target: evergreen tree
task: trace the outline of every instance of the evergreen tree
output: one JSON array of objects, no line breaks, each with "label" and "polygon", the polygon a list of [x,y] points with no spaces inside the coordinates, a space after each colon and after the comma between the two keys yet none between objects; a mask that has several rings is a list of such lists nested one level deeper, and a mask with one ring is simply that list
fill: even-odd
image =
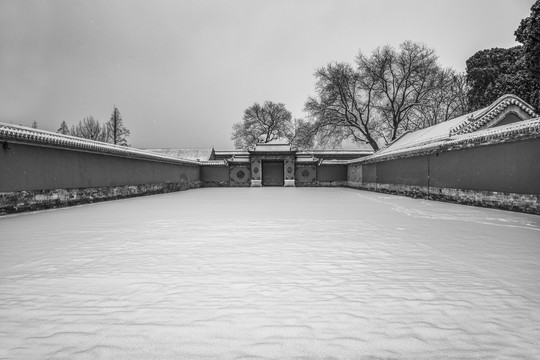
[{"label": "evergreen tree", "polygon": [[523,53],[523,46],[518,46],[507,49],[501,48],[495,48],[479,51],[469,58],[466,62],[466,75],[469,88],[468,95],[468,100],[471,112],[487,106],[493,102],[498,98],[506,94],[513,94],[518,96],[530,104],[538,110],[540,107],[540,83],[536,83],[531,73],[527,67]]},{"label": "evergreen tree", "polygon": [[34,120],[31,126],[32,128],[37,129],[38,127],[37,121],[35,120]]},{"label": "evergreen tree", "polygon": [[107,141],[116,145],[129,146],[127,143],[127,138],[131,132],[123,125],[123,121],[120,113],[117,107],[115,106],[112,114],[110,120],[106,124],[107,137]]},{"label": "evergreen tree", "polygon": [[65,135],[69,135],[70,133],[70,131],[65,121],[62,121],[62,122],[59,129],[58,128],[57,133],[59,133]]},{"label": "evergreen tree", "polygon": [[531,73],[535,78],[538,84],[540,84],[540,0],[537,0],[531,8],[531,15],[521,21],[520,25],[515,32],[516,40],[523,44],[523,55],[525,64]]}]

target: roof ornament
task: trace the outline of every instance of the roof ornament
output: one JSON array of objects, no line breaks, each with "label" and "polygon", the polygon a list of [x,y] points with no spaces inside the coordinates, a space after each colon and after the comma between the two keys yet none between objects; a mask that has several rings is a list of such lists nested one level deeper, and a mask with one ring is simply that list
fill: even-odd
[{"label": "roof ornament", "polygon": [[516,106],[531,117],[535,117],[538,115],[534,112],[533,108],[518,97],[514,95],[509,94],[503,96],[486,108],[470,114],[462,123],[451,129],[449,135],[451,136],[469,133],[477,130],[491,121],[501,114],[510,105]]}]

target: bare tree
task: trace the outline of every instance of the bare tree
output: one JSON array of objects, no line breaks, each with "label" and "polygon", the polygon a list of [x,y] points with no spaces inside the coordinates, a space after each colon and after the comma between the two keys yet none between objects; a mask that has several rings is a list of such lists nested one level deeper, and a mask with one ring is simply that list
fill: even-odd
[{"label": "bare tree", "polygon": [[456,73],[453,69],[449,68],[441,70],[437,75],[435,86],[423,103],[421,107],[416,108],[413,114],[408,119],[407,129],[418,129],[434,125],[462,115],[468,112],[468,108],[467,93],[468,89],[465,75]]},{"label": "bare tree", "polygon": [[261,142],[266,143],[281,138],[291,139],[294,130],[292,120],[292,114],[285,108],[284,104],[267,101],[262,105],[256,103],[245,110],[242,122],[234,123],[231,139],[234,141],[235,148],[239,149],[246,148]]},{"label": "bare tree", "polygon": [[305,109],[313,121],[313,126],[318,135],[320,143],[325,144],[337,145],[347,138],[351,138],[355,141],[367,143],[375,150],[379,149],[376,139],[376,127],[374,115],[374,102],[376,95],[373,84],[366,83],[360,73],[353,69],[348,63],[332,63],[318,69],[315,74],[317,80],[316,85],[317,97],[310,97],[305,104]]},{"label": "bare tree", "polygon": [[381,145],[393,141],[402,133],[408,130],[414,130],[441,121],[460,113],[464,107],[460,102],[464,99],[462,92],[465,88],[462,79],[449,70],[443,70],[438,64],[434,50],[422,44],[406,41],[400,45],[399,52],[390,46],[378,47],[369,57],[360,52],[356,59],[356,69],[345,63],[332,63],[315,72],[317,97],[310,97],[306,103],[305,108],[313,122],[321,141],[333,142],[334,145],[347,138],[359,142],[367,143],[376,151]]},{"label": "bare tree", "polygon": [[71,135],[83,138],[99,141],[105,142],[107,139],[107,133],[106,128],[99,123],[93,116],[89,116],[80,121],[76,126],[72,126],[70,131]]},{"label": "bare tree", "polygon": [[301,149],[309,149],[314,147],[315,143],[316,130],[314,126],[310,122],[303,119],[294,119],[294,131],[292,135],[289,139],[290,143],[295,147]]},{"label": "bare tree", "polygon": [[380,124],[382,128],[380,134],[386,143],[395,140],[399,134],[410,129],[408,120],[414,110],[424,105],[429,95],[436,86],[437,75],[440,70],[434,50],[429,48],[423,44],[406,41],[400,45],[400,52],[388,45],[377,49],[368,57],[359,52],[356,61],[359,73],[366,78],[365,82],[371,86],[377,95],[377,103],[376,108],[381,120]]}]

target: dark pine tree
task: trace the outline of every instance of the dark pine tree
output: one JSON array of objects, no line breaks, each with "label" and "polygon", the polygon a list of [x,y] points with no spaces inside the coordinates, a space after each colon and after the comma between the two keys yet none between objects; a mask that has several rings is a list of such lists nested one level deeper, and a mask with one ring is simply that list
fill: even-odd
[{"label": "dark pine tree", "polygon": [[123,121],[120,113],[117,107],[115,106],[112,114],[110,120],[106,123],[108,142],[112,143],[116,145],[129,146],[127,143],[127,138],[131,132],[123,125]]}]

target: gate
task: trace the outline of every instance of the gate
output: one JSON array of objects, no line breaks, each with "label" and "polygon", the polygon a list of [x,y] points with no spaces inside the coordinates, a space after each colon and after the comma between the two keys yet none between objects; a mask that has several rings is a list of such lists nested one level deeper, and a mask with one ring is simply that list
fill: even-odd
[{"label": "gate", "polygon": [[262,186],[284,186],[284,161],[262,161]]}]

